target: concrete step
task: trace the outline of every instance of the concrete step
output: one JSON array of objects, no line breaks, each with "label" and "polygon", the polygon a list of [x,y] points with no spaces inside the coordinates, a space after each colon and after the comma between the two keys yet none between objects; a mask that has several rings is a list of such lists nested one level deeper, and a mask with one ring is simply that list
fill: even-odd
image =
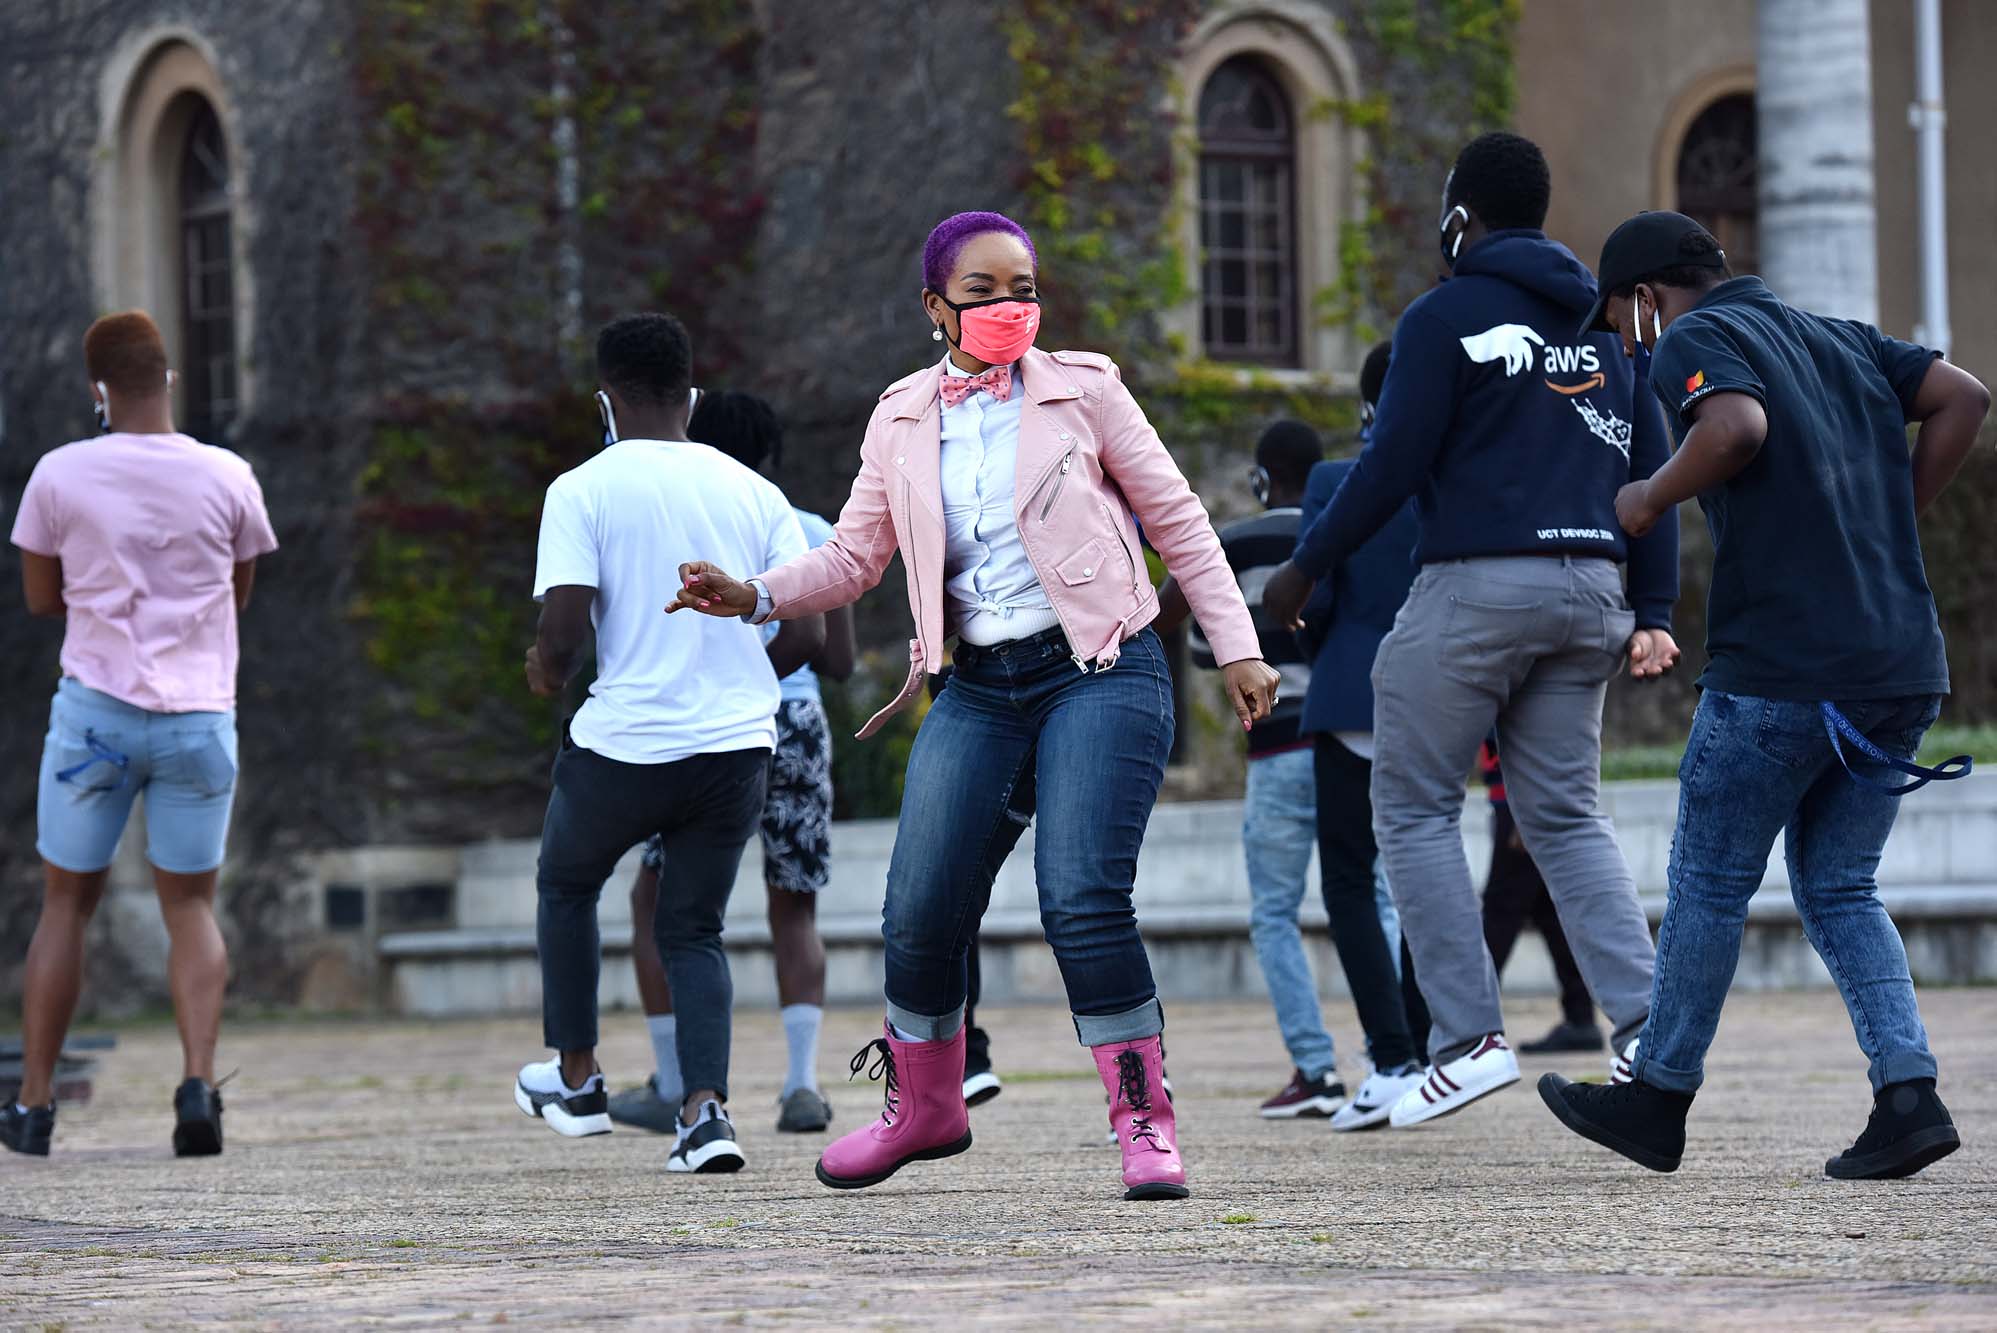
[{"label": "concrete step", "polygon": [[[1940,982],[1997,982],[1997,773],[1931,787],[1904,803],[1878,872],[1885,898],[1903,929],[1918,978]],[[1239,801],[1160,805],[1152,817],[1138,870],[1137,905],[1161,984],[1203,998],[1233,998],[1261,991],[1246,933],[1250,898],[1241,843]],[[480,1012],[538,1004],[538,977],[533,960],[536,841],[481,842],[457,850],[452,929],[390,932],[375,941],[376,957],[386,972],[385,1002],[414,1013]],[[877,819],[834,824],[831,881],[819,898],[819,923],[833,957],[834,997],[869,1002],[878,997],[880,911],[896,823]],[[1040,935],[1034,874],[1034,834],[1030,828],[996,880],[984,927],[986,976],[995,1001],[1056,997],[1062,992]],[[1762,890],[1750,904],[1750,934],[1742,965],[1742,985],[1825,984],[1828,979],[1798,929],[1780,846],[1772,851]],[[1661,915],[1678,784],[1667,781],[1609,784],[1603,799],[1653,923]],[[751,843],[725,915],[728,946],[745,958],[768,949],[760,849]],[[636,850],[623,857],[606,886],[598,911],[607,952],[620,960],[629,948],[628,886],[639,865]],[[1488,806],[1481,791],[1470,791],[1460,828],[1473,878],[1481,882],[1490,856]],[[1301,913],[1328,993],[1338,993],[1343,981],[1323,934],[1324,918],[1314,883]],[[1536,938],[1529,936],[1510,978],[1517,987],[1552,983]],[[604,971],[607,1003],[629,1002],[629,969],[616,961]],[[738,980],[738,996],[756,996],[768,969],[749,965]]]},{"label": "concrete step", "polygon": [[[539,1006],[540,986],[533,929],[512,927],[398,933],[382,936],[377,945],[390,975],[390,1005],[400,1012],[428,1016],[531,1011]],[[1997,886],[1934,885],[1881,890],[1881,898],[1900,928],[1917,982],[1933,984],[1997,984]],[[1141,925],[1163,995],[1178,1000],[1236,999],[1266,995],[1248,936],[1245,909],[1212,908],[1140,911]],[[1736,984],[1747,989],[1828,987],[1831,979],[1803,934],[1788,893],[1763,891],[1752,900]],[[1010,911],[988,914],[980,937],[987,1000],[992,1003],[1058,1002],[1064,991],[1035,914]],[[828,1001],[835,1003],[876,1003],[880,997],[880,921],[877,913],[821,917],[828,956]],[[753,919],[727,931],[738,1005],[776,1003],[767,924]],[[607,1008],[633,1007],[637,1000],[628,961],[632,937],[628,924],[603,926],[604,965],[599,1000]],[[1508,991],[1545,994],[1554,988],[1551,964],[1537,935],[1528,932],[1520,941],[1505,976]],[[1348,993],[1320,911],[1304,913],[1305,938],[1322,994],[1337,998]],[[1664,898],[1647,894],[1642,901],[1653,926],[1661,918]]]}]

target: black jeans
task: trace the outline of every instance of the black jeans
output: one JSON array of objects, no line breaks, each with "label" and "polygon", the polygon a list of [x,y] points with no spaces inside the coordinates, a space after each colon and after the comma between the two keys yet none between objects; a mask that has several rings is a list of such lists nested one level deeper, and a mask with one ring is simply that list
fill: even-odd
[{"label": "black jeans", "polygon": [[[1377,856],[1370,795],[1371,764],[1328,734],[1318,734],[1313,743],[1321,880],[1330,929],[1376,1068],[1390,1071],[1424,1059],[1428,1013],[1415,981],[1411,957],[1403,947],[1402,968],[1397,976],[1375,902],[1374,869]],[[1410,999],[1419,1010],[1420,1038],[1415,1035]]]},{"label": "black jeans", "polygon": [[1496,970],[1501,974],[1522,929],[1528,920],[1543,935],[1558,981],[1563,1019],[1570,1024],[1586,1026],[1594,1024],[1594,1005],[1560,924],[1550,893],[1534,862],[1522,846],[1511,845],[1516,829],[1507,805],[1494,806],[1492,825],[1493,850],[1482,907],[1483,933]]},{"label": "black jeans", "polygon": [[723,918],[746,841],[755,833],[763,806],[771,751],[761,748],[698,755],[658,766],[622,763],[566,742],[555,764],[539,859],[537,936],[543,981],[544,1039],[558,1051],[591,1049],[597,1044],[597,1000],[601,955],[596,906],[604,884],[625,852],[657,833],[663,840],[663,855],[653,933],[676,1001],[678,1054],[685,1085],[690,1090],[713,1088],[726,1099],[731,1030],[732,983],[721,941]]}]

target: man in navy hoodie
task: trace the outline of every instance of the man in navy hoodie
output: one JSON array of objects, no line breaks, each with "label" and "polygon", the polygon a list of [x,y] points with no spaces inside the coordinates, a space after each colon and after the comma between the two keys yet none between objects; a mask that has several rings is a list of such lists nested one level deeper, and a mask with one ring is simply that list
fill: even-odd
[{"label": "man in navy hoodie", "polygon": [[1432,1021],[1430,1075],[1393,1106],[1389,1123],[1404,1128],[1446,1114],[1518,1080],[1517,1061],[1505,1040],[1498,986],[1460,833],[1466,777],[1494,724],[1506,756],[1509,797],[1524,841],[1546,878],[1587,984],[1614,1025],[1616,1050],[1625,1059],[1648,1014],[1654,951],[1630,873],[1599,799],[1601,712],[1607,681],[1627,663],[1638,676],[1662,674],[1678,657],[1668,627],[1677,581],[1676,524],[1660,524],[1640,541],[1626,538],[1614,514],[1617,489],[1663,464],[1668,450],[1656,402],[1637,397],[1629,362],[1611,336],[1573,333],[1597,292],[1587,267],[1541,231],[1551,187],[1541,150],[1516,134],[1482,135],[1461,152],[1445,186],[1439,240],[1452,277],[1413,303],[1399,320],[1384,395],[1368,446],[1264,594],[1270,614],[1296,616],[1310,589],[1415,497],[1420,573],[1372,668],[1375,702],[1372,795],[1377,837]]}]

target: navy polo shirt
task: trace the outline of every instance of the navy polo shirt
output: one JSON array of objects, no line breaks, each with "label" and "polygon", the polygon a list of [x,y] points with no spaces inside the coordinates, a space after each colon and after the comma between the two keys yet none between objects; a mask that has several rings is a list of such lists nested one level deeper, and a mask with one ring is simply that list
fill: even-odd
[{"label": "navy polo shirt", "polygon": [[1715,393],[1744,392],[1762,401],[1768,422],[1765,442],[1749,465],[1719,488],[1698,496],[1716,546],[1707,617],[1708,666],[1699,684],[1722,692],[1782,700],[1854,700],[1945,693],[1949,687],[1944,645],[1917,535],[1907,421],[1936,352],[1886,336],[1868,324],[1814,315],[1779,301],[1758,277],[1724,281],[1667,329],[1651,360],[1650,383],[1681,443],[1698,403]]}]

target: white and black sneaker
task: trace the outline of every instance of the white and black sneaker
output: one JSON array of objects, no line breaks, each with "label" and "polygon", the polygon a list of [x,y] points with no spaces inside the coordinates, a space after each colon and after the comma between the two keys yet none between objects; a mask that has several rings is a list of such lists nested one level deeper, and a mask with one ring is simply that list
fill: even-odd
[{"label": "white and black sneaker", "polygon": [[1367,1076],[1354,1096],[1334,1111],[1331,1117],[1331,1128],[1337,1132],[1352,1132],[1377,1128],[1387,1123],[1394,1105],[1426,1077],[1427,1069],[1411,1064],[1396,1071],[1374,1071]]},{"label": "white and black sneaker", "polygon": [[669,1171],[681,1173],[728,1173],[740,1170],[745,1163],[745,1158],[735,1138],[732,1122],[717,1100],[709,1099],[702,1102],[694,1125],[681,1125],[667,1164]]},{"label": "white and black sneaker", "polygon": [[516,1082],[515,1103],[523,1113],[542,1119],[559,1134],[570,1137],[581,1137],[610,1133],[612,1128],[605,1081],[600,1071],[591,1075],[579,1089],[568,1088],[563,1081],[559,1059],[527,1064],[520,1071]]}]

